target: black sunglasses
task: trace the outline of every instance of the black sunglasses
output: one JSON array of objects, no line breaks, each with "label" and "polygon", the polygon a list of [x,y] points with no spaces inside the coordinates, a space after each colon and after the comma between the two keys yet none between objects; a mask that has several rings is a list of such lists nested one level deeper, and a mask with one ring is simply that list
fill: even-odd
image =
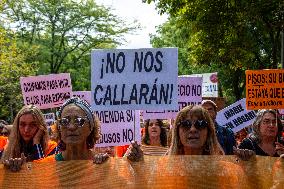
[{"label": "black sunglasses", "polygon": [[[75,126],[76,125],[78,127],[83,127],[86,121],[88,121],[87,117],[77,117],[73,118],[73,122]],[[64,117],[59,120],[59,122],[60,126],[64,127],[68,127],[70,125],[72,118],[68,116],[66,117]]]},{"label": "black sunglasses", "polygon": [[200,130],[205,128],[208,127],[208,123],[204,120],[198,120],[194,122],[193,122],[189,120],[183,120],[185,121],[181,121],[179,124],[179,126],[190,129],[192,126],[193,125],[194,125],[196,129]]}]

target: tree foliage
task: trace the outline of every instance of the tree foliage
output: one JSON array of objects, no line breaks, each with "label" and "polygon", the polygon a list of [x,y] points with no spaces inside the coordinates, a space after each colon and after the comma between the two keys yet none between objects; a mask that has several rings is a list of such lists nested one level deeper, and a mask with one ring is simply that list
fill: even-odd
[{"label": "tree foliage", "polygon": [[[194,70],[194,66],[198,70],[198,65],[205,65],[209,70],[218,71],[221,84],[224,88],[225,95],[233,95],[234,100],[240,99],[244,94],[245,83],[244,71],[248,69],[278,68],[280,60],[280,32],[284,24],[284,2],[281,0],[236,1],[220,0],[215,1],[210,0],[145,0],[149,3],[156,2],[156,6],[160,13],[168,13],[170,16],[169,21],[163,25],[158,29],[158,35],[152,37],[153,44],[174,45],[180,47],[181,53],[180,65],[182,70]],[[165,42],[171,42],[171,44],[163,43]]]},{"label": "tree foliage", "polygon": [[83,90],[88,88],[90,91],[90,53],[91,49],[108,48],[114,48],[115,46],[124,42],[123,35],[133,31],[139,27],[135,22],[126,24],[123,20],[112,14],[109,8],[97,5],[94,0],[71,1],[73,0],[8,0],[1,17],[10,21],[5,26],[16,32],[20,40],[39,46],[39,55],[37,61],[40,62],[40,68],[38,74],[42,74],[66,72],[70,72],[75,89]]},{"label": "tree foliage", "polygon": [[17,45],[16,40],[12,33],[7,31],[0,27],[0,119],[5,119],[10,122],[12,121],[14,117],[16,112],[22,107],[23,103],[23,99],[21,94],[20,81],[19,83],[20,77],[31,75],[34,75],[36,71],[37,65],[36,63],[27,63],[26,60],[28,56],[30,58],[37,55],[37,48],[34,46],[30,46],[23,52]]}]

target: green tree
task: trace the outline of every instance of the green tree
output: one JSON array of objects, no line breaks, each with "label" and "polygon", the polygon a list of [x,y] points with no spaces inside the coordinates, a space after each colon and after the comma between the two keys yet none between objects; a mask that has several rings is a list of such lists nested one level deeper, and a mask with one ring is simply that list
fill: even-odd
[{"label": "green tree", "polygon": [[[159,37],[161,41],[165,40],[165,33],[162,29],[168,30],[166,24],[171,25],[172,31],[172,35],[167,36],[175,41],[185,41],[181,44],[176,45],[182,48],[186,58],[183,57],[183,68],[187,65],[189,69],[193,69],[194,65],[207,65],[210,70],[218,71],[221,84],[224,88],[225,95],[232,95],[234,100],[240,99],[244,94],[245,83],[244,70],[251,69],[278,68],[280,59],[280,32],[282,28],[284,20],[283,13],[284,2],[279,0],[242,1],[236,1],[220,0],[216,1],[210,0],[147,0],[147,2],[156,2],[157,9],[162,13],[168,13],[170,16],[169,22],[162,26],[161,32],[156,36],[155,42]],[[174,32],[175,29],[179,30],[183,29],[186,34],[180,35]]]},{"label": "green tree", "polygon": [[6,4],[5,8],[2,14],[2,18],[9,18],[10,22],[5,25],[17,33],[20,39],[31,44],[39,45],[39,55],[37,61],[40,62],[40,68],[38,74],[43,74],[65,72],[70,72],[73,81],[74,88],[82,90],[89,88],[90,84],[90,76],[89,72],[90,66],[90,53],[91,49],[106,48],[113,48],[124,42],[123,35],[133,31],[139,27],[135,22],[127,23],[111,13],[109,8],[97,5],[94,0],[84,0],[80,1],[64,0],[9,0]]},{"label": "green tree", "polygon": [[16,112],[23,106],[23,98],[21,94],[20,81],[19,83],[20,77],[31,75],[33,75],[36,73],[37,63],[27,63],[26,61],[27,57],[31,57],[36,56],[37,52],[37,48],[34,46],[29,46],[28,50],[23,51],[17,47],[16,38],[13,37],[13,33],[7,31],[0,26],[0,119],[4,119],[10,122],[12,121],[14,117]]}]

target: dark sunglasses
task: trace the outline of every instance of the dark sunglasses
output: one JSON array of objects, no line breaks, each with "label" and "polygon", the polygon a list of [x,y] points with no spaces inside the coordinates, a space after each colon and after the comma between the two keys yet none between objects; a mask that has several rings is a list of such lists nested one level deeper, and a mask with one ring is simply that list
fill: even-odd
[{"label": "dark sunglasses", "polygon": [[179,126],[190,129],[192,126],[193,125],[194,125],[196,129],[200,130],[205,128],[208,127],[208,123],[204,120],[198,120],[194,122],[193,122],[189,120],[183,120],[185,121],[181,121],[179,124]]},{"label": "dark sunglasses", "polygon": [[[76,117],[74,118],[73,119],[73,124],[78,127],[83,127],[86,122],[87,121],[88,121],[87,117]],[[72,118],[68,116],[66,117],[64,117],[59,120],[59,122],[60,126],[64,127],[68,127],[70,125]]]}]

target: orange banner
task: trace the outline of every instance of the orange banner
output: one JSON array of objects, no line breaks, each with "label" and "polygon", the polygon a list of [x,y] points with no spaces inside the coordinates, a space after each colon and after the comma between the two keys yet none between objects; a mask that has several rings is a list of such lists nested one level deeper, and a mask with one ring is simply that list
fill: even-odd
[{"label": "orange banner", "polygon": [[284,108],[284,69],[272,70],[246,70],[246,106],[248,110],[267,109],[279,109]]},{"label": "orange banner", "polygon": [[162,157],[154,156],[148,156],[141,162],[133,163],[121,158],[110,158],[106,163],[99,165],[92,164],[92,161],[77,161],[34,163],[28,169],[25,165],[20,172],[14,173],[7,170],[2,165],[0,168],[0,184],[1,188],[81,188],[212,188],[228,188],[232,189],[237,188],[253,189],[270,188],[284,188],[284,160],[272,157],[257,157],[255,161],[236,161],[236,156],[166,156]]}]

